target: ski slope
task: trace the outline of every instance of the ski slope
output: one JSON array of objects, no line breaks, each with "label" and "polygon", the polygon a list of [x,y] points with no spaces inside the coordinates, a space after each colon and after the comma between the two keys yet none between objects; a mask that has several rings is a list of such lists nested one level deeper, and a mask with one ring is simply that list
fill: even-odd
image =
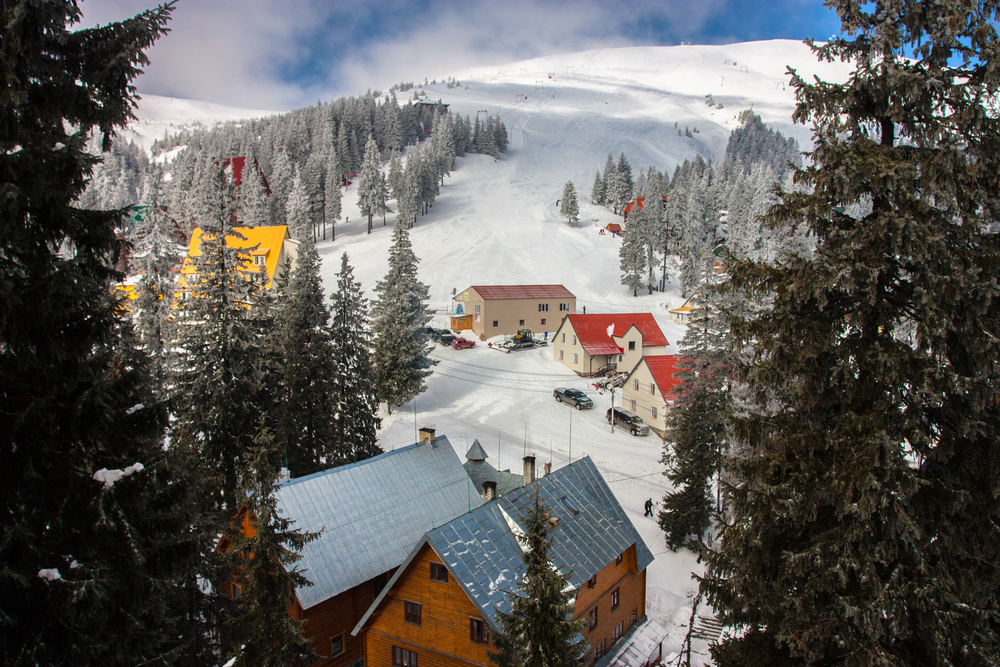
[{"label": "ski slope", "polygon": [[[578,312],[652,312],[675,350],[684,328],[669,324],[666,311],[683,303],[673,275],[669,291],[635,297],[619,283],[619,238],[597,234],[598,227],[620,220],[608,210],[588,203],[595,172],[603,167],[607,154],[625,153],[636,175],[651,165],[671,172],[678,163],[696,156],[719,160],[740,111],[752,108],[769,125],[809,146],[810,129],[790,123],[795,101],[785,68],[790,65],[809,78],[816,72],[828,80],[844,80],[850,72],[843,63],[819,64],[805,45],[785,40],[718,46],[645,47],[589,51],[451,73],[462,85],[450,89],[443,83],[421,86],[430,100],[441,99],[452,111],[475,118],[478,112],[499,113],[510,134],[509,150],[497,159],[477,154],[459,158],[432,210],[410,231],[422,281],[429,286],[436,327],[447,327],[452,294],[475,284],[562,284],[577,296]],[[665,651],[677,650],[695,585],[690,575],[699,568],[691,552],[669,553],[654,521],[643,517],[643,502],[651,497],[657,504],[670,486],[661,473],[662,444],[654,434],[636,439],[617,429],[613,435],[603,416],[612,401],[552,358],[551,347],[503,355],[481,343],[466,351],[437,346],[432,355],[438,361],[424,394],[382,419],[381,446],[387,450],[415,442],[417,427],[431,427],[448,436],[461,458],[477,438],[495,463],[518,472],[527,451],[556,468],[585,455],[593,458],[656,557],[648,572],[648,614],[668,625],[675,619]],[[356,205],[356,184],[343,195],[345,221],[338,225],[336,241],[320,241],[325,287],[335,289],[341,254],[347,252],[355,274],[369,294],[386,270],[394,214],[389,213],[385,227],[378,218],[370,236]],[[581,222],[572,227],[559,218],[555,203],[569,179],[579,192]],[[582,389],[595,399],[594,410],[579,412],[553,401],[552,390],[560,385]],[[267,113],[230,111],[233,118]],[[686,127],[699,130],[691,138],[682,135]],[[216,108],[207,120],[221,120]]]}]

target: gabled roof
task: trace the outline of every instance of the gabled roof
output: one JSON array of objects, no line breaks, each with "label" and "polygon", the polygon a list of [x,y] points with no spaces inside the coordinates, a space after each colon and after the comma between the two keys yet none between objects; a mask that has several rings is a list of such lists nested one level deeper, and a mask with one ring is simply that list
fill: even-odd
[{"label": "gabled roof", "polygon": [[523,299],[536,299],[575,298],[573,294],[562,285],[492,285],[488,286],[472,286],[468,289],[475,290],[484,300]]},{"label": "gabled roof", "polygon": [[669,395],[682,383],[673,375],[677,370],[676,366],[677,360],[674,355],[658,355],[654,356],[643,357],[626,379],[626,383],[631,378],[641,365],[646,364],[660,392],[665,398],[669,398]]},{"label": "gabled roof", "polygon": [[680,307],[670,310],[671,313],[686,313],[700,308],[700,306],[695,299],[696,295],[692,294]]},{"label": "gabled roof", "polygon": [[506,592],[515,590],[526,571],[522,551],[513,531],[523,531],[520,518],[531,504],[536,485],[549,508],[550,516],[559,518],[552,534],[551,561],[560,572],[570,573],[570,584],[576,589],[634,544],[636,548],[637,567],[640,572],[652,562],[653,556],[589,457],[585,457],[457,518],[428,533],[416,545],[353,631],[356,636],[425,544],[429,544],[442,559],[451,574],[494,629],[497,610],[509,611],[510,605]]},{"label": "gabled roof", "polygon": [[400,565],[412,547],[425,533],[482,504],[480,494],[473,488],[457,455],[445,436],[438,436],[432,445],[426,442],[409,446],[362,461],[293,480],[280,486],[277,491],[278,509],[281,516],[295,521],[295,527],[305,531],[322,531],[319,538],[303,547],[299,565],[313,585],[297,589],[298,602],[306,609]]},{"label": "gabled roof", "polygon": [[[288,236],[287,226],[279,226],[247,227],[234,227],[233,230],[246,238],[239,238],[233,235],[226,235],[226,247],[249,250],[243,255],[244,263],[244,270],[253,273],[258,273],[261,267],[253,263],[251,254],[261,254],[267,250],[264,268],[267,272],[267,283],[269,287],[274,277],[283,243]],[[200,246],[203,233],[200,228],[196,228],[192,234],[188,251],[188,258],[201,256]],[[187,260],[182,268],[182,274],[189,275],[195,271],[194,265]],[[256,246],[258,250],[250,250]]]},{"label": "gabled roof", "polygon": [[476,490],[481,493],[484,482],[491,481],[497,483],[496,492],[498,496],[502,496],[523,485],[523,475],[511,472],[507,470],[499,471],[484,460],[470,460],[465,461],[464,467]]},{"label": "gabled roof", "polygon": [[[650,313],[627,313],[625,314],[582,314],[568,315],[567,319],[572,326],[581,344],[589,355],[618,354],[621,350],[614,341],[612,336],[621,337],[634,325],[642,335],[642,346],[668,346],[669,342]],[[613,332],[608,335],[609,327]]]}]

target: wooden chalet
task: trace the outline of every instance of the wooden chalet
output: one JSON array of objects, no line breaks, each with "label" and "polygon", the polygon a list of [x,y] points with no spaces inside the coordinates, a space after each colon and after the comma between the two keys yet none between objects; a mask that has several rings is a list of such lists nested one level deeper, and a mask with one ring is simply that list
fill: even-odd
[{"label": "wooden chalet", "polygon": [[588,642],[585,664],[603,667],[612,648],[616,651],[659,626],[646,618],[646,568],[654,558],[588,456],[510,492],[424,534],[351,633],[364,641],[365,662],[370,666],[427,667],[487,666],[492,635],[497,631],[496,612],[511,610],[506,591],[514,591],[525,572],[522,549],[515,535],[523,531],[521,518],[532,501],[536,486],[547,504],[554,527],[550,561],[562,572],[569,573],[575,596],[573,617],[589,621],[578,641]]},{"label": "wooden chalet", "polygon": [[297,589],[289,611],[293,617],[306,621],[302,632],[310,639],[312,649],[322,658],[314,667],[343,667],[362,664],[362,640],[351,633],[399,565],[405,561],[413,546],[425,533],[482,504],[449,440],[430,429],[420,430],[421,442],[362,461],[293,480],[280,485],[277,491],[278,511],[284,517],[293,520],[299,530],[321,532],[320,537],[303,548],[299,565],[313,585]]}]

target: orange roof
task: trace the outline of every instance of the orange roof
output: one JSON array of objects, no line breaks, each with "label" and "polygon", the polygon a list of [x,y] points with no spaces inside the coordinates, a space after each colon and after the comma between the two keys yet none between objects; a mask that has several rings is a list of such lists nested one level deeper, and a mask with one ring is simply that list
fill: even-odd
[{"label": "orange roof", "polygon": [[[250,227],[235,227],[233,230],[241,234],[246,238],[239,238],[233,235],[226,235],[226,243],[227,247],[239,249],[257,248],[252,251],[248,252],[243,255],[245,270],[255,273],[260,272],[261,266],[254,263],[252,255],[265,255],[264,267],[267,272],[267,288],[271,284],[276,270],[284,239],[289,238],[286,226]],[[200,243],[203,231],[196,228],[192,234],[188,251],[189,258],[201,256]],[[181,273],[187,275],[194,273],[194,266],[190,261],[186,261]]]},{"label": "orange roof", "polygon": [[[612,337],[621,337],[634,325],[643,336],[642,347],[655,346],[668,346],[669,342],[650,313],[628,313],[626,314],[579,314],[567,316],[583,347],[591,356],[601,354],[616,354],[621,351],[615,343]],[[612,327],[612,334],[607,332]]]},{"label": "orange roof", "polygon": [[476,291],[483,299],[538,299],[561,298],[576,298],[571,292],[561,285],[495,285],[491,286],[473,286],[469,288]]}]

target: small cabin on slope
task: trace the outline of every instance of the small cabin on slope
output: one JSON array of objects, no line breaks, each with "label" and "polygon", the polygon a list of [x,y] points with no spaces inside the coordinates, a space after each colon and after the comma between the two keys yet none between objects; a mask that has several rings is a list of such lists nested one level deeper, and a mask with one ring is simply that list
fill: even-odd
[{"label": "small cabin on slope", "polygon": [[[243,263],[242,271],[246,274],[263,274],[265,286],[270,289],[275,277],[285,270],[291,271],[294,267],[298,252],[298,242],[289,236],[287,226],[245,227],[233,227],[234,235],[226,235],[226,247],[242,250],[239,257]],[[198,280],[196,264],[191,260],[202,255],[201,246],[203,232],[199,227],[192,232],[187,255],[181,269],[181,276],[178,282],[179,293],[174,298],[185,300],[191,297],[193,291],[197,290]]]},{"label": "small cabin on slope", "polygon": [[556,330],[564,316],[576,313],[576,297],[562,285],[491,285],[487,286],[471,286],[454,297],[454,311],[451,317],[451,329],[457,331],[470,330],[482,340],[499,335],[511,335],[526,327],[536,334]]},{"label": "small cabin on slope", "polygon": [[315,667],[344,667],[358,663],[362,656],[362,640],[350,634],[396,569],[410,555],[413,545],[427,532],[482,504],[449,440],[430,429],[420,430],[421,442],[356,463],[285,482],[277,490],[278,512],[304,531],[322,531],[318,539],[304,546],[299,565],[313,585],[296,589],[292,615],[307,622],[302,630],[321,659]]},{"label": "small cabin on slope", "polygon": [[371,666],[432,667],[487,666],[492,637],[497,631],[496,612],[511,610],[506,591],[514,591],[526,570],[516,534],[525,532],[521,518],[531,504],[536,487],[547,504],[554,527],[550,557],[555,568],[569,574],[575,597],[573,618],[589,620],[580,638],[590,646],[584,664],[594,665],[620,641],[628,642],[645,628],[659,627],[646,619],[646,569],[653,557],[589,456],[553,472],[462,515],[422,536],[351,634],[364,639],[366,664]]},{"label": "small cabin on slope", "polygon": [[612,371],[626,373],[632,370],[642,357],[665,355],[669,343],[651,313],[627,313],[622,314],[582,314],[569,315],[563,322],[552,339],[554,358],[582,376],[593,376]]}]

